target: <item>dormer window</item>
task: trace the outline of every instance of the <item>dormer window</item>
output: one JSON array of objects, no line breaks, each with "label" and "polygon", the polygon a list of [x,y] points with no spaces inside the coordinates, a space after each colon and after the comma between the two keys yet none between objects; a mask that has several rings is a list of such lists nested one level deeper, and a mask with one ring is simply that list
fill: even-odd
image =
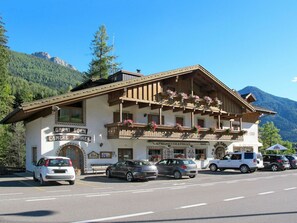
[{"label": "dormer window", "polygon": [[78,102],[76,103],[75,103],[63,106],[60,106],[60,110],[58,112],[57,122],[62,123],[79,124],[84,124],[84,117],[83,106],[83,102]]}]

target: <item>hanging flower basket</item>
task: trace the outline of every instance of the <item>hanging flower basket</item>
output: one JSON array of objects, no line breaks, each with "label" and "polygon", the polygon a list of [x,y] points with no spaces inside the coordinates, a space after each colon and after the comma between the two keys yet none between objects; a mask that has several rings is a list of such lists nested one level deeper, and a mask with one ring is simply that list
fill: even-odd
[{"label": "hanging flower basket", "polygon": [[133,127],[133,120],[129,119],[127,119],[123,121],[123,125],[129,127]]},{"label": "hanging flower basket", "polygon": [[182,93],[178,93],[178,97],[181,103],[185,103],[186,101],[189,97],[186,93],[180,92]]},{"label": "hanging flower basket", "polygon": [[195,132],[193,133],[199,134],[200,130],[201,127],[199,125],[195,125],[192,130]]},{"label": "hanging flower basket", "polygon": [[189,101],[195,104],[199,104],[200,100],[200,97],[197,95],[189,95]]},{"label": "hanging flower basket", "polygon": [[215,105],[219,108],[221,107],[222,103],[223,102],[216,97],[214,100],[215,101]]},{"label": "hanging flower basket", "polygon": [[213,101],[212,98],[211,98],[208,96],[204,96],[204,100],[207,105],[210,106]]},{"label": "hanging flower basket", "polygon": [[179,131],[183,131],[183,126],[181,124],[177,123],[175,127],[176,130]]},{"label": "hanging flower basket", "polygon": [[155,131],[156,130],[158,126],[157,125],[154,121],[150,121],[152,122],[148,123],[146,127],[148,131]]}]

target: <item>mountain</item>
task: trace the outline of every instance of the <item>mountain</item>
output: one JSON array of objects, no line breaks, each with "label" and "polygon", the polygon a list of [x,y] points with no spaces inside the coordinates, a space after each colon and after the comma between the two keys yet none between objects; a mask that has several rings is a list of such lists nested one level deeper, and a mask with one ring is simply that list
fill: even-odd
[{"label": "mountain", "polygon": [[55,90],[59,92],[64,92],[71,88],[72,88],[83,82],[84,78],[82,73],[58,64],[30,55],[13,51],[10,51],[10,55],[9,70],[10,74],[14,77],[23,79],[31,83],[39,84],[50,89]]},{"label": "mountain", "polygon": [[297,142],[297,102],[286,98],[275,96],[271,94],[265,92],[255,87],[249,86],[239,91],[240,94],[244,94],[251,93],[255,96],[257,100],[252,104],[277,112],[277,114],[273,116],[271,115],[262,117],[261,120],[260,125],[264,124],[272,121],[277,128],[280,129],[280,135],[282,136],[283,140],[287,140],[293,142]]},{"label": "mountain", "polygon": [[47,60],[52,62],[66,67],[77,71],[77,69],[73,66],[69,64],[63,60],[57,57],[51,57],[49,53],[45,52],[36,52],[31,54],[32,55],[39,58]]}]

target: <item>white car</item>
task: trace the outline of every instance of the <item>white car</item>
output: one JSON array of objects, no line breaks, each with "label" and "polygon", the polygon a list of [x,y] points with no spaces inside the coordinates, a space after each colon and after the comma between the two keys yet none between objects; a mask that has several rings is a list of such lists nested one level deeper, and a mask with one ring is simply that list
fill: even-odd
[{"label": "white car", "polygon": [[48,156],[40,159],[34,169],[33,176],[34,181],[39,181],[41,185],[43,185],[50,181],[67,181],[72,186],[75,182],[75,173],[74,168],[73,168],[71,159],[67,158],[68,157],[56,156]]},{"label": "white car", "polygon": [[234,152],[236,153],[231,153],[224,156],[222,159],[218,160],[214,160],[210,161],[209,166],[210,170],[213,171],[217,171],[218,169],[222,171],[226,169],[232,169],[239,170],[243,173],[253,172],[257,170],[258,169],[257,158],[257,154],[253,152]]}]

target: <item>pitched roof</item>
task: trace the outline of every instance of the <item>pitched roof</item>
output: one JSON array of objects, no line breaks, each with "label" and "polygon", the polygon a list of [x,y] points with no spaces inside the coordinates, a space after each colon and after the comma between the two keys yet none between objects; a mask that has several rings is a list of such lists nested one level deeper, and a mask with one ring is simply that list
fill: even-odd
[{"label": "pitched roof", "polygon": [[116,82],[108,84],[67,93],[60,95],[47,98],[30,102],[23,103],[20,107],[16,109],[5,117],[0,123],[6,124],[24,120],[37,112],[41,111],[42,109],[49,108],[53,106],[60,105],[67,103],[74,102],[85,99],[91,98],[109,93],[113,91],[119,90],[127,87],[131,87],[136,86],[140,84],[144,84],[172,77],[178,75],[182,75],[190,73],[194,71],[199,70],[209,78],[216,83],[230,94],[248,109],[253,112],[255,111],[254,107],[243,99],[239,94],[228,87],[208,71],[200,65],[195,65],[182,68],[171,70],[150,75],[128,80],[124,81]]}]

